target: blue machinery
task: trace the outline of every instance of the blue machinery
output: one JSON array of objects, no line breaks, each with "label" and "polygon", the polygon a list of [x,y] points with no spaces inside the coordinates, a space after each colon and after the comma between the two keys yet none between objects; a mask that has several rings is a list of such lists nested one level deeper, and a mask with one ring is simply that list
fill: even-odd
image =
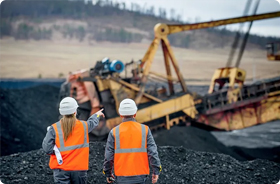
[{"label": "blue machinery", "polygon": [[105,70],[102,72],[115,72],[120,73],[124,70],[125,66],[126,65],[122,64],[124,63],[118,60],[113,60],[111,63],[109,58],[104,58],[102,61],[102,63],[104,67],[103,69]]}]

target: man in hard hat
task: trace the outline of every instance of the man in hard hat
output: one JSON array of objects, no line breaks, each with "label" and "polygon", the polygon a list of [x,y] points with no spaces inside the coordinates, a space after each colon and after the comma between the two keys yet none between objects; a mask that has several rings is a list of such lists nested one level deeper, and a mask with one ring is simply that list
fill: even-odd
[{"label": "man in hard hat", "polygon": [[77,184],[87,184],[87,174],[89,159],[89,140],[88,133],[98,126],[100,116],[104,116],[103,112],[102,114],[103,109],[97,112],[90,117],[87,122],[76,119],[76,113],[78,105],[75,99],[71,97],[66,97],[60,102],[59,109],[60,114],[64,117],[58,122],[53,124],[48,129],[46,136],[43,141],[42,145],[43,149],[46,153],[50,155],[49,167],[53,170],[54,179],[54,183],[64,184],[68,183]]},{"label": "man in hard hat", "polygon": [[123,120],[121,124],[111,130],[108,136],[105,153],[105,156],[103,168],[103,172],[106,176],[107,182],[112,183],[114,179],[114,175],[112,173],[112,169],[114,166],[114,173],[116,177],[116,183],[145,183],[146,179],[150,172],[149,169],[149,161],[152,168],[152,183],[156,183],[158,179],[161,169],[161,165],[157,150],[157,147],[154,140],[150,130],[148,126],[136,122],[135,118],[137,110],[137,107],[134,101],[130,99],[124,99],[120,104],[119,109],[119,113]]}]

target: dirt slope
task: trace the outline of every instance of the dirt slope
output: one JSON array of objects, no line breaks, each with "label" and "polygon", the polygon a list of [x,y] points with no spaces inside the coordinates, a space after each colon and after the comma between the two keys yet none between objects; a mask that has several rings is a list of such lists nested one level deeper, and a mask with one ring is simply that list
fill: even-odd
[{"label": "dirt slope", "polygon": [[[90,45],[73,41],[27,41],[15,41],[11,39],[2,39],[0,42],[1,47],[0,58],[1,71],[0,78],[49,78],[66,77],[70,71],[76,71],[82,69],[88,69],[95,66],[96,61],[102,60],[104,57],[108,57],[112,60],[116,59],[126,63],[130,62],[132,59],[136,61],[142,58],[147,50],[150,43],[133,43],[129,44],[113,43],[109,43],[103,42]],[[203,51],[191,49],[176,48],[172,46],[174,53],[183,76],[187,81],[187,85],[194,84],[203,84],[209,86],[210,82],[215,70],[225,66],[230,51],[226,49],[212,49]],[[268,62],[266,58],[266,52],[262,50],[253,49],[244,53],[240,67],[246,71],[246,79],[250,79],[254,78],[259,79],[267,78],[280,75],[280,62]],[[162,50],[158,49],[150,70],[165,75],[164,60]],[[176,76],[172,66],[172,76],[176,78]]]}]

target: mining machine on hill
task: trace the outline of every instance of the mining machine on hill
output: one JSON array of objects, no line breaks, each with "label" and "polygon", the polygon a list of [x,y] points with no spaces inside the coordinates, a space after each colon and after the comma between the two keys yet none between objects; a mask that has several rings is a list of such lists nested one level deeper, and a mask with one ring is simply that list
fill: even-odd
[{"label": "mining machine on hill", "polygon": [[[118,60],[111,61],[109,57],[97,62],[93,68],[70,73],[65,83],[61,86],[60,99],[66,96],[72,96],[79,102],[78,118],[86,120],[91,115],[103,107],[106,118],[102,121],[97,129],[93,133],[97,136],[105,135],[114,127],[121,123],[121,119],[118,114],[118,108],[121,101],[126,98],[134,99],[138,107],[136,119],[139,123],[144,123],[152,129],[157,129],[163,127],[169,130],[171,126],[181,123],[193,122],[220,130],[236,130],[277,119],[280,119],[280,77],[265,80],[248,85],[244,85],[246,75],[246,71],[238,67],[238,64],[217,69],[214,73],[209,89],[208,94],[200,96],[188,90],[187,86],[184,79],[167,37],[168,35],[191,30],[207,28],[231,24],[256,21],[271,18],[280,17],[280,12],[268,13],[200,23],[171,25],[159,23],[154,28],[155,36],[147,51],[141,60],[124,64]],[[166,75],[150,71],[155,54],[161,44],[164,58],[162,66],[165,66]],[[171,67],[173,67],[177,77],[172,76]]]}]

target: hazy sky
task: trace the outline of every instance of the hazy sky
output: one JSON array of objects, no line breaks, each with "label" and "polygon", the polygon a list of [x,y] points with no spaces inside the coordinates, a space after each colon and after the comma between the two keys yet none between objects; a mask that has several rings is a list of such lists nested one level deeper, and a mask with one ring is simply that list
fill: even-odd
[{"label": "hazy sky", "polygon": [[[126,2],[129,8],[131,3],[137,3],[143,7],[147,7],[154,6],[156,10],[155,12],[157,13],[158,8],[161,7],[166,9],[168,14],[166,15],[169,16],[170,14],[170,9],[172,8],[176,10],[176,14],[180,14],[183,20],[191,20],[193,23],[196,19],[196,17],[200,17],[199,22],[204,21],[216,20],[221,19],[242,16],[244,11],[247,0],[113,0],[120,2]],[[274,19],[269,19],[257,21],[254,22],[250,32],[261,35],[280,36],[280,18],[272,18]],[[275,0],[261,0],[258,9],[257,14],[278,11],[280,11],[280,4]],[[249,13],[252,14],[254,6],[255,6],[256,0],[253,0],[251,6]],[[238,29],[239,25],[235,24],[236,25],[227,25],[227,28],[234,29]],[[244,30],[247,30],[247,26],[244,26]]]}]

